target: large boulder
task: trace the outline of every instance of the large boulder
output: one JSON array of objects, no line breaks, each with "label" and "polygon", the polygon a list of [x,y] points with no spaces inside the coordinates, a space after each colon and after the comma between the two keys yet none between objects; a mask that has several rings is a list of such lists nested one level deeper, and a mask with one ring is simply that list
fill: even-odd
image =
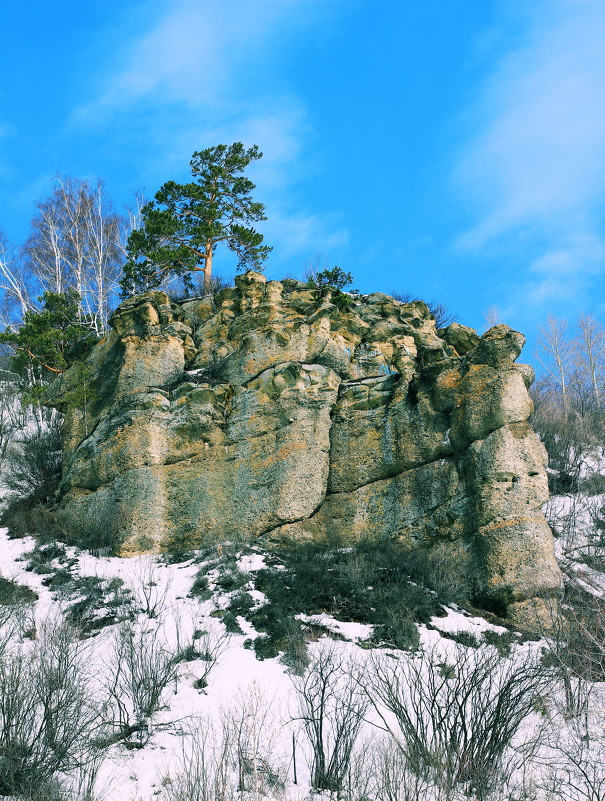
[{"label": "large boulder", "polygon": [[466,571],[477,601],[522,625],[561,588],[561,576],[554,557],[552,535],[540,510],[547,496],[544,448],[529,427],[531,368],[514,363],[523,345],[522,335],[500,324],[482,336],[456,323],[439,332],[425,303],[402,303],[380,293],[341,302],[343,297],[290,280],[277,283],[250,271],[215,296],[174,304],[160,291],[126,300],[112,316],[112,333],[93,350],[88,365],[92,377],[90,399],[85,409],[73,409],[69,401],[77,375],[68,373],[54,385],[54,404],[65,412],[63,476],[55,509],[57,523],[72,541],[94,546],[109,545],[122,554],[169,549],[180,551],[233,539],[278,544],[296,538],[348,542],[368,538],[391,538],[425,549],[448,542],[458,570]]}]

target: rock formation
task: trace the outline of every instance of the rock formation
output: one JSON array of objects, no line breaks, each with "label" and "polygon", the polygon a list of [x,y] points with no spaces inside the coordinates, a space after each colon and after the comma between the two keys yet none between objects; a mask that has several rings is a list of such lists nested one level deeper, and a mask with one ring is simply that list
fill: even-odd
[{"label": "rock formation", "polygon": [[95,347],[89,359],[90,390],[85,410],[70,408],[70,387],[83,376],[71,370],[55,384],[55,404],[65,412],[63,477],[56,509],[57,522],[72,541],[99,546],[110,544],[124,554],[169,548],[183,550],[227,540],[261,541],[272,545],[292,539],[313,538],[345,543],[364,538],[398,538],[414,548],[447,542],[453,568],[471,578],[477,602],[523,624],[531,610],[558,591],[562,580],[554,557],[551,533],[540,508],[548,496],[544,448],[527,423],[533,406],[526,390],[534,377],[531,367],[515,364],[525,338],[502,324],[482,335],[455,323],[438,332],[427,305],[419,301],[403,304],[379,292],[361,298],[313,288],[294,280],[270,281],[251,271],[236,278],[236,286],[204,298],[175,304],[160,290],[129,299],[112,315],[112,333]]}]

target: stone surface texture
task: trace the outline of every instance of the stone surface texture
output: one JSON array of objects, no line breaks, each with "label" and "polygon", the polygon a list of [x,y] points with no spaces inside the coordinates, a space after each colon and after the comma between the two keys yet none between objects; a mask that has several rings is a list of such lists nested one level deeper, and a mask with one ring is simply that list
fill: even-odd
[{"label": "stone surface texture", "polygon": [[112,316],[112,333],[91,352],[91,400],[86,409],[69,409],[70,383],[77,379],[68,373],[54,384],[54,404],[64,411],[64,468],[55,514],[58,524],[73,541],[99,547],[111,544],[124,554],[169,548],[183,550],[228,540],[261,541],[269,545],[308,538],[347,543],[364,538],[398,538],[413,548],[451,543],[452,569],[469,575],[477,602],[522,624],[560,590],[561,582],[550,530],[540,510],[547,497],[546,452],[529,425],[531,368],[515,364],[525,338],[502,324],[480,337],[471,329],[455,323],[440,331],[424,302],[401,303],[381,293],[355,297],[312,288],[295,280],[271,281],[251,271],[237,278],[235,287],[175,305],[159,290],[127,300]]}]

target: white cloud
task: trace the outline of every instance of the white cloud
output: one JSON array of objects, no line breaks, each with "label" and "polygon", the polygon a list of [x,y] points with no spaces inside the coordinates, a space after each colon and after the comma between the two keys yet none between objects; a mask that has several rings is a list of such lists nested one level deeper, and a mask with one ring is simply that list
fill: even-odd
[{"label": "white cloud", "polygon": [[114,43],[115,62],[99,66],[102,77],[92,90],[90,98],[73,111],[67,127],[89,133],[107,131],[112,136],[113,146],[119,148],[121,139],[130,150],[140,149],[138,186],[145,186],[150,194],[165,178],[183,176],[192,151],[220,142],[242,141],[247,145],[258,144],[265,157],[248,171],[257,185],[257,198],[266,204],[269,218],[265,234],[282,254],[317,246],[311,241],[342,242],[347,234],[306,212],[290,213],[283,197],[292,196],[298,180],[314,169],[310,153],[313,134],[305,106],[279,79],[279,62],[289,45],[315,24],[325,24],[338,10],[337,5],[297,0],[178,0],[138,6],[139,23],[130,22],[129,29],[138,32]]},{"label": "white cloud", "polygon": [[566,304],[581,305],[586,291],[589,287],[592,279],[602,273],[605,262],[605,243],[599,235],[580,234],[563,241],[559,248],[545,251],[530,263],[527,278],[520,283],[518,301],[529,306],[548,308],[564,300]]},{"label": "white cloud", "polygon": [[[316,215],[294,214],[283,214],[277,210],[274,214],[269,214],[269,223],[266,227],[268,240],[276,244],[284,258],[291,258],[298,255],[310,259],[317,253],[333,255],[348,244],[349,234],[347,228],[339,227],[336,220],[326,220]],[[301,268],[305,266],[302,261],[298,266]]]},{"label": "white cloud", "polygon": [[214,106],[219,113],[231,100],[236,79],[240,76],[244,85],[248,76],[238,74],[244,67],[252,74],[257,63],[262,64],[275,49],[267,46],[272,37],[279,42],[277,34],[292,4],[291,0],[252,3],[245,0],[230,0],[223,2],[208,0],[174,0],[174,1],[137,6],[140,32],[114,44],[118,54],[113,60],[115,70],[107,64],[100,66],[107,72],[94,97],[74,111],[72,121],[92,125],[102,123],[113,114],[148,104],[181,103],[192,108]]},{"label": "white cloud", "polygon": [[605,242],[600,229],[605,187],[605,3],[591,0],[565,0],[555,3],[531,4],[525,41],[503,59],[487,81],[470,119],[475,130],[459,160],[454,176],[457,187],[465,194],[475,215],[475,223],[457,239],[458,248],[479,252],[513,248],[518,242],[534,254],[524,283],[526,301],[538,305],[579,292],[605,265]]}]

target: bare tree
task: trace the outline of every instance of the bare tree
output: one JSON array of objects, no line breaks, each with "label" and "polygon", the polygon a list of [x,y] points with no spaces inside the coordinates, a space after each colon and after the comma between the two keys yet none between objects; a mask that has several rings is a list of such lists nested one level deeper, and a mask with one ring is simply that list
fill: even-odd
[{"label": "bare tree", "polygon": [[218,663],[221,657],[231,646],[232,637],[228,632],[204,631],[197,636],[195,631],[191,647],[193,656],[196,660],[200,660],[203,666],[199,673],[196,684],[199,688],[207,687],[209,675]]},{"label": "bare tree", "polygon": [[303,280],[306,282],[316,279],[317,275],[321,272],[329,268],[326,255],[318,251],[309,261],[303,270]]},{"label": "bare tree", "polygon": [[124,237],[128,231],[128,223],[113,210],[100,180],[93,184],[69,177],[57,176],[50,198],[38,202],[30,235],[24,247],[25,264],[37,280],[41,291],[61,293],[73,288],[80,296],[81,310],[93,318],[98,335],[106,328],[110,299],[115,296],[124,258]]},{"label": "bare tree", "polygon": [[237,790],[251,793],[251,801],[258,801],[269,793],[284,786],[286,775],[284,760],[276,756],[277,736],[280,726],[274,714],[271,701],[255,681],[250,686],[239,692],[230,708],[223,712],[223,741],[231,743],[231,757],[237,776]]},{"label": "bare tree", "polygon": [[184,729],[184,743],[180,760],[175,769],[171,769],[163,779],[165,797],[170,801],[224,801],[240,797],[249,801],[284,798],[285,766],[274,754],[280,724],[270,702],[255,683],[238,694],[232,705],[221,712],[222,726],[216,726],[211,720],[201,719]]},{"label": "bare tree", "polygon": [[210,720],[199,720],[198,725],[189,732],[189,742],[184,744],[180,759],[175,769],[168,772],[163,781],[165,795],[168,801],[220,801],[236,797],[237,791],[235,782],[230,769],[232,745],[224,731],[220,734],[215,731]]},{"label": "bare tree", "polygon": [[599,475],[598,460],[604,456],[605,417],[602,407],[603,382],[605,375],[605,329],[595,318],[583,315],[578,318],[573,336],[566,321],[551,317],[541,331],[538,341],[538,359],[544,371],[532,389],[535,410],[532,421],[547,449],[552,469],[550,475],[551,488],[556,494],[578,492],[580,481],[592,481],[595,487],[602,481]]},{"label": "bare tree", "polygon": [[31,285],[31,279],[24,267],[18,253],[8,243],[5,237],[0,232],[0,289],[2,293],[0,309],[0,323],[5,327],[11,327],[20,322],[27,311],[35,309],[36,305],[31,293],[36,294]]},{"label": "bare tree", "polygon": [[112,722],[116,733],[113,740],[126,739],[136,734],[140,743],[144,744],[149,737],[152,716],[161,708],[162,696],[167,687],[176,679],[178,672],[177,650],[169,647],[162,635],[159,627],[136,629],[129,623],[124,623],[119,629],[114,642],[111,676],[106,688],[112,701],[114,718]]},{"label": "bare tree", "polygon": [[[382,801],[442,801],[444,794],[440,787],[418,775],[410,769],[405,755],[392,738],[385,741],[375,743],[370,752],[370,757],[366,766],[366,772],[370,773],[369,791],[365,797],[378,798]],[[348,781],[351,786],[349,793],[354,792],[354,788],[360,786],[365,790],[365,782],[354,776]]]},{"label": "bare tree", "polygon": [[547,801],[603,801],[605,797],[605,760],[603,756],[604,741],[596,742],[583,736],[569,737],[558,731],[553,737],[550,750],[543,760],[547,766],[544,777],[539,783],[546,796]]},{"label": "bare tree", "polygon": [[298,701],[298,712],[296,719],[301,721],[311,750],[311,783],[315,789],[337,791],[341,789],[350,763],[352,752],[359,734],[368,705],[368,698],[352,675],[344,657],[338,650],[335,644],[322,648],[312,658],[304,674],[300,676],[291,676]]},{"label": "bare tree", "polygon": [[167,602],[171,587],[171,574],[167,574],[165,582],[154,555],[143,555],[139,560],[132,573],[131,588],[135,597],[139,602],[141,611],[150,618],[161,618],[166,609]]},{"label": "bare tree", "polygon": [[0,370],[0,472],[4,466],[7,455],[19,434],[25,427],[27,418],[21,403],[21,381],[18,376]]},{"label": "bare tree", "polygon": [[572,575],[567,575],[565,595],[559,609],[553,606],[545,638],[548,660],[564,688],[564,703],[563,714],[568,719],[575,719],[577,725],[583,721],[585,737],[589,737],[589,712],[595,708],[591,698],[598,692],[595,682],[605,682],[605,600],[584,590]]},{"label": "bare tree", "polygon": [[605,327],[591,315],[580,315],[578,319],[578,335],[576,339],[575,346],[579,368],[586,382],[590,388],[593,402],[598,409],[602,406],[603,386],[605,374]]},{"label": "bare tree", "polygon": [[486,326],[486,330],[488,330],[494,326],[501,323],[501,318],[500,313],[498,309],[495,305],[490,305],[483,314]]},{"label": "bare tree", "polygon": [[[439,301],[430,300],[425,302],[435,320],[436,329],[441,329],[446,327],[452,323],[458,321],[458,316],[453,312],[443,303]],[[409,292],[403,292],[395,290],[390,292],[390,296],[395,300],[403,304],[407,304],[419,299]]]},{"label": "bare tree", "polygon": [[546,324],[540,328],[537,341],[538,345],[537,359],[545,372],[545,376],[549,382],[551,387],[555,388],[561,394],[564,417],[567,418],[570,409],[569,386],[571,382],[574,363],[573,345],[569,334],[567,321],[553,316],[549,316]]}]

